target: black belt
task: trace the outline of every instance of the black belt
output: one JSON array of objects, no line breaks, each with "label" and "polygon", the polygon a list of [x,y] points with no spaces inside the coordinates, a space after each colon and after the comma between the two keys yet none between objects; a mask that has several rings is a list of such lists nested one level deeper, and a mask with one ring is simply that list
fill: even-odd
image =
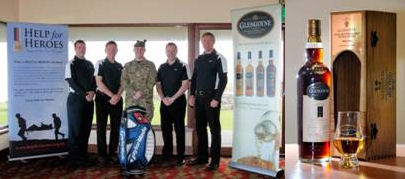
[{"label": "black belt", "polygon": [[98,91],[97,89],[96,94],[98,94],[104,97],[110,97],[108,95],[104,93],[99,90]]},{"label": "black belt", "polygon": [[197,89],[196,94],[201,96],[214,94],[216,91],[217,90],[198,90]]}]

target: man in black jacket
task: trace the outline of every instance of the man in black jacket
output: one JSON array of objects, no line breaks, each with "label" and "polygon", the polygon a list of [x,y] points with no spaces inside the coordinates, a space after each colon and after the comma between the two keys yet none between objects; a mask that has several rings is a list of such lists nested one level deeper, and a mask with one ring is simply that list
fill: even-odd
[{"label": "man in black jacket", "polygon": [[69,156],[72,162],[79,165],[86,161],[87,155],[88,141],[91,129],[94,110],[94,104],[93,100],[96,87],[94,76],[94,66],[90,61],[86,60],[84,56],[86,52],[86,43],[82,40],[78,40],[74,43],[75,53],[75,57],[71,60],[70,60],[66,66],[65,75],[65,80],[69,83],[70,91],[67,102],[69,134],[68,145]]},{"label": "man in black jacket", "polygon": [[196,165],[208,163],[208,149],[207,122],[209,126],[211,134],[211,147],[210,152],[211,156],[211,160],[210,164],[206,166],[206,170],[215,170],[219,167],[221,144],[221,128],[219,118],[220,114],[221,98],[227,83],[227,64],[225,57],[217,52],[214,48],[215,37],[211,32],[207,32],[202,35],[202,42],[204,50],[204,53],[197,58],[194,65],[194,70],[191,81],[189,104],[191,107],[195,106],[196,125],[198,140],[198,149],[197,158],[196,158],[188,163],[190,165]]}]

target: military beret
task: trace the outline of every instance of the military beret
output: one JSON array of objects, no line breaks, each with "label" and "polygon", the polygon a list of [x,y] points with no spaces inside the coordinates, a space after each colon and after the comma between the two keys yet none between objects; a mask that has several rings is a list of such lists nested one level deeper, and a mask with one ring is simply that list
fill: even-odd
[{"label": "military beret", "polygon": [[137,40],[137,41],[134,46],[137,47],[145,47],[145,44],[147,40],[142,40],[144,41]]}]

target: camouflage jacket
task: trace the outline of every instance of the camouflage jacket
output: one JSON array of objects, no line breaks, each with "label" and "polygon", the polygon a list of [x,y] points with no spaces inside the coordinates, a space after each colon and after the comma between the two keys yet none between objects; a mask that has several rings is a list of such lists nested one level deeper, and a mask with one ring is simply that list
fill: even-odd
[{"label": "camouflage jacket", "polygon": [[[145,59],[146,60],[140,61],[133,60],[125,64],[121,77],[121,84],[125,92],[125,99],[126,107],[137,105],[146,108],[147,113],[146,116],[149,121],[151,121],[153,117],[154,108],[153,101],[153,88],[156,83],[157,77],[157,73],[156,68],[154,63],[150,61]],[[141,99],[135,100],[133,97],[137,91],[141,91],[142,95]]]}]

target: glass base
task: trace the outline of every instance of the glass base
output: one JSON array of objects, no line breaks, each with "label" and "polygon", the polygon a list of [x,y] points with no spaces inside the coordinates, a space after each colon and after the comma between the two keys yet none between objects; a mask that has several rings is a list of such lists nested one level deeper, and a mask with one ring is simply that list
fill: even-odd
[{"label": "glass base", "polygon": [[326,157],[322,158],[302,158],[298,159],[300,160],[300,162],[306,163],[310,163],[321,164],[330,162],[330,157]]},{"label": "glass base", "polygon": [[343,154],[339,163],[339,167],[340,166],[344,168],[354,168],[359,166],[359,162],[356,156],[356,154],[344,154],[344,156]]}]

